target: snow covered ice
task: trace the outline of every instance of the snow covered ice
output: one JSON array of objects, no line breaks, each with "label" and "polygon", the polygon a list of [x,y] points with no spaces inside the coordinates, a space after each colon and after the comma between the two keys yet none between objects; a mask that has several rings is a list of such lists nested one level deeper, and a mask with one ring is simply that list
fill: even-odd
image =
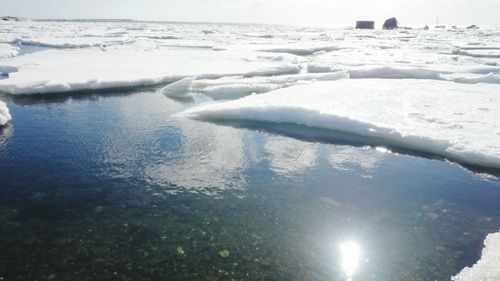
[{"label": "snow covered ice", "polygon": [[5,103],[1,101],[0,102],[0,126],[1,126],[5,125],[9,120],[10,122],[11,116],[7,107]]},{"label": "snow covered ice", "polygon": [[237,77],[226,77],[218,79],[196,79],[191,77],[180,80],[161,89],[161,92],[170,97],[184,98],[191,93],[201,93],[215,100],[225,100],[240,98],[249,95],[259,93],[263,93],[282,88],[290,87],[296,85],[318,81],[333,81],[345,78],[349,78],[349,74],[340,71],[338,72],[314,74],[315,73],[307,74],[283,75],[271,77],[255,77],[251,78]]},{"label": "snow covered ice", "polygon": [[[500,70],[498,63],[500,31],[493,27],[483,27],[477,30],[457,29],[430,30],[368,31],[347,28],[163,23],[159,22],[25,21],[4,23],[0,35],[0,93],[11,95],[66,93],[140,87],[155,87],[169,98],[185,98],[193,94],[202,95],[214,101],[212,105],[190,110],[189,115],[198,118],[219,117],[271,122],[288,122],[309,126],[349,132],[366,137],[368,143],[381,140],[391,145],[442,156],[463,163],[495,168],[500,168],[499,120]],[[237,100],[232,103],[215,103],[221,100]]]},{"label": "snow covered ice", "polygon": [[19,48],[13,45],[4,43],[0,43],[0,59],[5,58],[12,57],[18,55],[19,51]]},{"label": "snow covered ice", "polygon": [[464,268],[458,275],[452,278],[453,281],[493,281],[500,280],[500,233],[489,234],[484,243],[485,246],[483,250],[481,259],[477,263],[471,267]]},{"label": "snow covered ice", "polygon": [[[499,83],[498,49],[500,45],[500,38],[497,28],[485,28],[478,30],[402,30],[397,32],[363,31],[340,28],[246,25],[188,24],[145,22],[47,22],[26,21],[22,22],[5,22],[0,33],[0,71],[10,79],[0,79],[0,93],[16,94],[54,93],[154,85],[171,83],[188,77],[205,78],[221,78],[240,75],[247,77],[275,76],[295,74],[345,72],[353,79],[377,78],[394,79],[425,79],[448,80],[460,83]],[[241,90],[236,84],[244,85],[246,94],[253,91],[259,93],[281,88],[280,83],[260,83],[255,87],[249,80],[236,83],[231,87]],[[281,83],[287,87],[291,84],[284,79]],[[15,71],[5,72],[7,68]]]},{"label": "snow covered ice", "polygon": [[0,92],[11,94],[28,94],[65,92],[153,85],[175,81],[187,76],[208,77],[220,77],[228,75],[244,75],[248,76],[273,75],[299,72],[299,68],[296,64],[281,61],[277,63],[244,53],[230,51],[220,52],[204,52],[189,50],[175,50],[142,52],[135,50],[119,50],[104,52],[98,49],[71,49],[69,50],[47,50],[5,60],[2,62],[18,70],[9,74],[9,79],[0,80]]},{"label": "snow covered ice", "polygon": [[[302,27],[279,25],[206,24],[119,21],[112,22],[72,21],[9,21],[0,26],[0,97],[9,96],[14,100],[20,95],[49,95],[56,94],[77,95],[83,92],[118,92],[124,88],[148,88],[162,93],[168,98],[179,99],[201,96],[206,103],[187,103],[188,109],[177,115],[204,121],[230,121],[293,127],[299,133],[306,131],[308,138],[343,135],[357,136],[365,145],[376,146],[380,145],[432,156],[436,155],[463,164],[490,169],[500,170],[500,28],[493,27],[419,30],[371,31],[340,27]],[[193,127],[183,133],[187,140],[184,144],[193,154],[189,161],[149,168],[146,172],[150,178],[198,188],[208,183],[200,180],[210,178],[210,185],[218,186],[230,181],[243,186],[246,179],[236,177],[244,165],[245,148],[239,135],[242,131],[221,127],[222,135],[211,131],[199,136],[213,135],[214,142],[198,136],[195,121]],[[308,150],[298,139],[270,140],[265,146],[274,156],[269,165],[276,174],[304,170],[316,161],[317,151],[312,141]],[[481,260],[472,267],[464,269],[453,278],[457,281],[500,281],[499,260],[500,237],[498,233],[488,236]],[[363,169],[371,171],[377,163],[354,156],[356,148],[350,147],[328,161],[339,169],[356,160]],[[0,127],[10,121],[11,116],[5,103],[0,101]],[[208,160],[200,164],[197,152],[198,147],[211,147],[213,152],[204,156]],[[219,155],[235,154],[230,164]]]},{"label": "snow covered ice", "polygon": [[211,120],[215,119],[252,121],[282,123],[292,123],[320,129],[328,129],[367,137],[367,141],[438,155],[464,163],[500,169],[500,128],[498,122],[500,114],[496,109],[500,108],[499,89],[497,85],[482,84],[472,85],[430,80],[406,80],[394,79],[388,80],[366,79],[360,80],[344,79],[332,82],[321,82],[293,87],[224,103],[211,104],[188,110],[185,114],[194,118]]}]

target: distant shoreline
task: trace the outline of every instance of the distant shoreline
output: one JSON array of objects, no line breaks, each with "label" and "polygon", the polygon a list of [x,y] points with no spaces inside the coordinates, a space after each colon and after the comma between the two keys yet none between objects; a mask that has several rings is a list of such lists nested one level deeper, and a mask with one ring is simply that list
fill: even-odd
[{"label": "distant shoreline", "polygon": [[[242,22],[223,22],[201,21],[166,20],[148,20],[120,18],[113,19],[93,18],[86,19],[84,18],[27,18],[11,16],[0,16],[0,18],[12,18],[12,21],[24,21],[47,22],[80,22],[84,23],[87,22],[108,23],[112,22],[121,23],[169,23],[192,24],[199,24],[218,25],[222,24],[227,25],[236,25],[275,26],[286,26],[309,27],[326,27],[349,28],[355,28],[355,22],[342,22],[320,23],[276,23]],[[423,23],[405,23],[400,29],[409,28],[421,28],[428,25],[431,28],[435,28],[435,24]],[[457,24],[450,23],[441,25],[440,28],[465,28],[472,25],[472,23],[466,24]],[[474,24],[476,26],[481,28],[490,27],[500,27],[497,25],[492,25]],[[376,22],[376,31],[382,25]]]}]

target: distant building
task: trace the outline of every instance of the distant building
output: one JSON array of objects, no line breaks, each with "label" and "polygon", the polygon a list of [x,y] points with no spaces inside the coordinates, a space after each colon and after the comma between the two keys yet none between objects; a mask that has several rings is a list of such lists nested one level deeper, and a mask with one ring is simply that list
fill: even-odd
[{"label": "distant building", "polygon": [[387,19],[384,24],[383,27],[383,29],[388,30],[397,29],[399,25],[399,24],[398,20],[394,17],[393,18]]},{"label": "distant building", "polygon": [[374,29],[375,25],[375,22],[373,21],[357,21],[356,24],[356,29]]}]

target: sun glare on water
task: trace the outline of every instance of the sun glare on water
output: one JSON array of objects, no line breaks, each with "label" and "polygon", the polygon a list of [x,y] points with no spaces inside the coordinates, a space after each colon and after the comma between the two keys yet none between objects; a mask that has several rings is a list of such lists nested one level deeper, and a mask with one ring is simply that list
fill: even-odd
[{"label": "sun glare on water", "polygon": [[361,248],[358,243],[351,241],[340,244],[340,248],[341,258],[342,259],[341,264],[343,270],[347,276],[349,281],[351,281],[353,276],[357,270],[359,266],[359,262],[361,257]]}]

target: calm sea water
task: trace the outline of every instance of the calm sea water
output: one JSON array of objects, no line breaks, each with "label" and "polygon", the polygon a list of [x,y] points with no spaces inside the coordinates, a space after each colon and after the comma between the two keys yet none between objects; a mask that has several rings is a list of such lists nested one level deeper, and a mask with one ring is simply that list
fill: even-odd
[{"label": "calm sea water", "polygon": [[49,98],[19,98],[6,101],[14,118],[0,136],[0,280],[371,280],[375,281],[446,280],[478,259],[486,234],[498,231],[500,224],[500,179],[473,173],[457,165],[442,161],[392,153],[379,149],[292,138],[285,134],[187,120],[176,114],[194,104],[169,99],[153,91],[138,91]]}]

